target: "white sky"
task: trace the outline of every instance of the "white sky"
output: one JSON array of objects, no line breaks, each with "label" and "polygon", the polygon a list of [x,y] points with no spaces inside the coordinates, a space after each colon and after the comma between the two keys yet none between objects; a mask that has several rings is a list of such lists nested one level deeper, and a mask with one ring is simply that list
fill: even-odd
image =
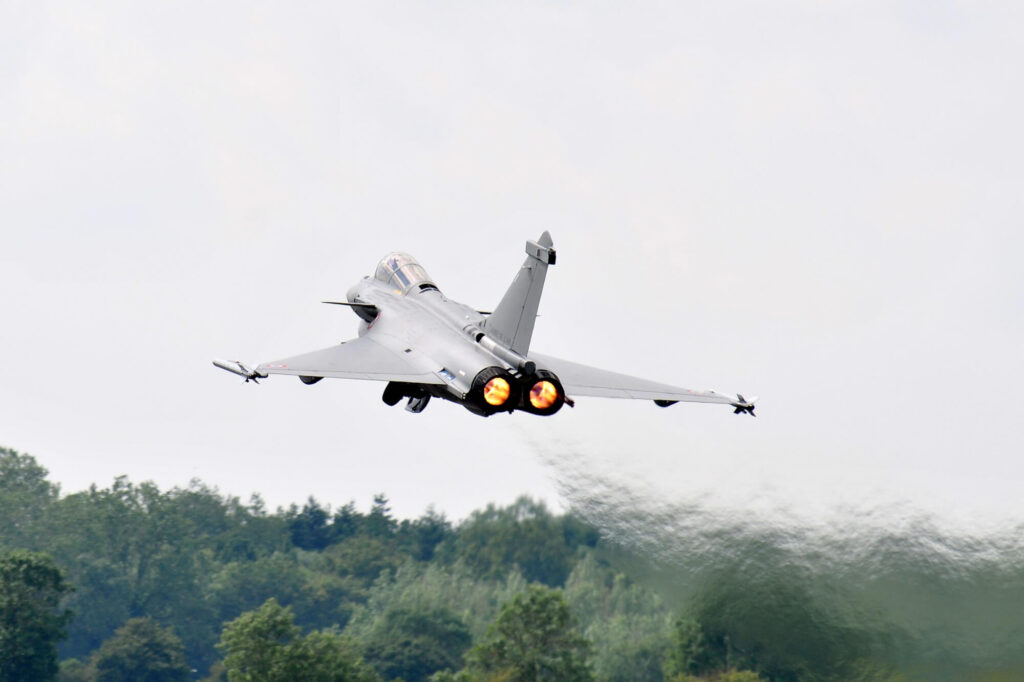
[{"label": "white sky", "polygon": [[[813,515],[829,505],[899,500],[961,518],[1024,518],[1021,385],[1024,381],[1024,296],[1022,19],[1018,2],[793,2],[542,3],[4,2],[0,6],[0,443],[36,455],[68,493],[122,474],[170,487],[196,477],[242,497],[259,490],[272,505],[317,498],[367,507],[374,492],[386,491],[398,515],[419,515],[430,502],[453,517],[527,492],[563,506],[575,471],[599,472],[645,491],[652,503],[698,497],[729,505],[767,504]],[[356,317],[318,301],[340,296],[389,250],[412,252],[450,297],[484,309],[495,305],[523,259],[523,242],[550,229],[560,258],[549,274],[533,347],[555,355],[686,386],[761,395],[758,419],[735,417],[724,407],[584,400],[547,421],[522,414],[481,419],[451,404],[435,402],[420,416],[384,406],[378,383],[326,381],[310,388],[283,376],[249,387],[209,364],[215,356],[258,362],[319,348],[355,335]]]}]

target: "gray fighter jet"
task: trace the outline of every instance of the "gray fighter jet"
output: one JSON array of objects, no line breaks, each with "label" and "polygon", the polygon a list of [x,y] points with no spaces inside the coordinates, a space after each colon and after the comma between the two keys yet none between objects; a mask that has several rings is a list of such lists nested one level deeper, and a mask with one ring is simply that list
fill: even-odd
[{"label": "gray fighter jet", "polygon": [[348,307],[361,319],[357,338],[317,351],[262,364],[253,369],[239,361],[214,360],[214,365],[255,382],[272,374],[297,375],[304,384],[314,384],[324,377],[387,381],[382,400],[391,407],[407,397],[406,411],[422,413],[432,396],[450,400],[481,416],[518,410],[538,415],[553,415],[579,395],[651,400],[663,408],[680,401],[727,404],[736,412],[754,415],[754,398],[686,389],[619,374],[532,352],[530,344],[547,270],[557,260],[550,235],[545,231],[538,240],[526,242],[527,258],[498,306],[490,313],[479,311],[445,297],[416,260],[404,253],[391,253],[379,262],[374,277],[365,277],[347,292],[347,301],[324,301]]}]

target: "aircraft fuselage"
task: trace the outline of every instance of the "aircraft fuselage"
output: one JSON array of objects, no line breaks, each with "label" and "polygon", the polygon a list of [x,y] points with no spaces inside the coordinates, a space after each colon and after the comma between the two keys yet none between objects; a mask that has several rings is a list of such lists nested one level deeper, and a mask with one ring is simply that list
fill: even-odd
[{"label": "aircraft fuselage", "polygon": [[[346,296],[351,303],[372,304],[379,311],[374,318],[360,322],[358,336],[371,335],[374,341],[402,354],[408,362],[424,372],[432,372],[443,380],[444,384],[421,384],[410,382],[390,382],[384,393],[383,400],[392,406],[405,397],[410,397],[410,411],[420,411],[426,404],[416,399],[432,396],[460,403],[472,412],[486,416],[496,412],[520,409],[537,414],[555,414],[566,401],[561,384],[553,373],[537,367],[535,363],[505,348],[487,335],[483,328],[486,315],[462,303],[449,299],[431,282],[415,284],[404,292],[374,278],[366,277],[351,288]],[[502,381],[508,384],[508,398],[502,399]],[[541,396],[531,402],[531,391]],[[533,390],[540,381],[549,385]]]}]

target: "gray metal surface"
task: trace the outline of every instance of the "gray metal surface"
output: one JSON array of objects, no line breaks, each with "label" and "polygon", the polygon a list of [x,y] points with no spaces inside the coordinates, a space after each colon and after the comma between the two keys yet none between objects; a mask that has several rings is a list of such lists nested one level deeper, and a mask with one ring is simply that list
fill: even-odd
[{"label": "gray metal surface", "polygon": [[[754,400],[712,391],[696,391],[582,365],[530,351],[530,344],[548,266],[556,262],[551,236],[545,231],[537,241],[526,242],[527,258],[498,306],[490,316],[445,297],[420,265],[408,254],[393,252],[380,261],[373,277],[365,277],[348,291],[346,304],[360,319],[357,338],[327,348],[258,365],[254,370],[239,361],[214,360],[214,365],[252,381],[274,374],[296,375],[309,385],[323,378],[344,378],[390,382],[382,399],[390,406],[407,396],[409,412],[422,412],[432,396],[456,402],[483,416],[500,411],[524,410],[536,414],[552,414],[577,396],[652,400],[663,406],[679,401],[728,404],[740,412],[753,414]],[[485,401],[484,384],[497,376],[505,383],[507,402],[496,404]],[[534,402],[545,382],[556,401],[545,408]]]},{"label": "gray metal surface", "polygon": [[412,357],[406,354],[398,354],[388,347],[379,343],[369,336],[365,335],[335,346],[259,365],[255,371],[265,374],[278,374],[302,376],[424,383],[443,383],[431,367],[431,363],[420,356]]},{"label": "gray metal surface", "polygon": [[531,353],[530,358],[536,362],[537,366],[546,368],[557,374],[568,394],[572,396],[583,396],[630,399],[641,399],[688,402],[718,403],[731,405],[737,402],[737,397],[710,391],[699,391],[682,388],[608,371],[537,353]]}]

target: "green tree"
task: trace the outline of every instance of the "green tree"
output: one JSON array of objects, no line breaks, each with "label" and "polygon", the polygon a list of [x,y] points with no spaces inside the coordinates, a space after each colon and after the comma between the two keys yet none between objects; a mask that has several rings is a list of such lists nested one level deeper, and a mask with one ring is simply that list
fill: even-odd
[{"label": "green tree", "polygon": [[482,580],[460,562],[447,566],[436,560],[427,564],[408,560],[396,570],[384,572],[371,586],[365,604],[356,606],[344,632],[365,643],[380,626],[387,613],[395,608],[427,612],[445,610],[457,615],[469,630],[474,641],[482,639],[504,604],[526,589],[527,585],[520,574],[513,570],[505,580],[496,582]]},{"label": "green tree", "polygon": [[701,672],[739,668],[753,671],[775,682],[806,682],[854,679],[862,661],[871,654],[871,642],[864,632],[837,622],[834,612],[827,611],[824,602],[816,598],[812,577],[798,567],[770,573],[747,569],[722,570],[691,603],[690,613],[702,636],[701,655],[710,663],[700,666]]},{"label": "green tree", "polygon": [[70,628],[70,638],[61,654],[80,658],[88,655],[129,618],[148,616],[172,626],[186,645],[186,654],[194,667],[207,667],[211,662],[218,624],[211,605],[204,597],[203,585],[211,569],[212,552],[202,550],[216,544],[216,537],[230,527],[216,494],[196,482],[189,488],[162,492],[150,481],[137,485],[119,476],[107,490],[96,487],[61,499],[53,509],[53,548],[58,559],[69,568],[77,590],[69,605],[82,615]]},{"label": "green tree", "polygon": [[66,626],[73,616],[69,610],[58,608],[62,597],[71,590],[60,570],[49,555],[20,550],[0,556],[0,682],[44,681],[54,679],[57,673],[57,643],[66,636]]},{"label": "green tree", "polygon": [[403,520],[398,526],[398,535],[400,542],[414,558],[419,561],[430,562],[434,557],[436,548],[446,539],[453,535],[452,525],[443,515],[437,512],[432,508],[428,508],[427,512],[415,521]]},{"label": "green tree", "polygon": [[292,543],[297,547],[308,550],[321,550],[330,544],[332,532],[328,524],[330,517],[330,509],[322,506],[315,498],[311,496],[300,512],[293,504],[288,513],[288,525],[291,535]]},{"label": "green tree", "polygon": [[726,653],[722,648],[709,643],[700,624],[692,619],[681,618],[674,625],[672,639],[665,662],[665,677],[672,679],[681,676],[701,675],[724,669],[726,665]]},{"label": "green tree", "polygon": [[567,580],[564,593],[573,612],[579,618],[581,632],[592,644],[592,662],[595,674],[599,679],[614,680],[628,679],[632,682],[662,682],[664,659],[670,643],[671,615],[656,593],[596,558],[593,552],[586,549]]},{"label": "green tree", "polygon": [[765,682],[764,678],[752,671],[746,670],[731,670],[723,673],[717,678],[716,682]]},{"label": "green tree", "polygon": [[553,587],[563,586],[575,562],[577,548],[582,543],[596,541],[596,537],[583,532],[577,522],[553,516],[543,503],[522,497],[509,507],[501,508],[490,505],[483,511],[476,512],[456,531],[455,554],[485,578],[501,578],[517,565],[528,582],[540,582]]},{"label": "green tree", "polygon": [[510,682],[581,682],[593,680],[593,676],[587,660],[589,644],[575,629],[575,621],[561,592],[540,586],[531,586],[527,591],[518,595],[509,603],[504,606],[484,641],[470,652],[470,669],[475,672],[506,679]]},{"label": "green tree", "polygon": [[219,620],[225,622],[234,618],[246,611],[255,609],[272,597],[284,605],[289,606],[301,601],[304,584],[303,576],[293,554],[277,553],[252,561],[235,561],[223,565],[210,577],[209,598],[216,609]]},{"label": "green tree", "polygon": [[401,679],[405,682],[422,682],[435,672],[447,669],[457,670],[463,666],[463,655],[471,643],[471,636],[465,624],[447,609],[422,610],[398,607],[389,609],[371,633],[366,645],[365,661],[374,666],[386,679]]},{"label": "green tree", "polygon": [[468,671],[463,670],[456,673],[446,670],[433,674],[428,680],[428,682],[475,682],[473,677]]},{"label": "green tree", "polygon": [[746,670],[729,670],[706,677],[697,677],[681,673],[675,675],[668,679],[668,682],[766,682],[765,678],[752,671]]},{"label": "green tree", "polygon": [[386,570],[395,571],[407,558],[397,550],[393,539],[360,535],[329,547],[322,554],[325,568],[339,575],[349,576],[358,579],[365,588],[369,588],[378,577]]},{"label": "green tree", "polygon": [[340,541],[355,535],[360,531],[364,517],[356,510],[354,501],[351,501],[336,510],[332,520],[331,529],[334,541]]},{"label": "green tree", "polygon": [[169,628],[163,628],[149,618],[129,619],[111,638],[105,641],[94,655],[92,661],[96,682],[181,682],[190,679],[191,668],[186,664],[182,642]]},{"label": "green tree", "polygon": [[38,531],[47,511],[58,498],[59,488],[47,480],[47,470],[38,464],[32,456],[0,447],[0,547],[39,549]]},{"label": "green tree", "polygon": [[297,679],[306,682],[375,682],[379,678],[359,657],[350,641],[335,631],[315,631],[303,637],[294,622],[294,617],[290,609],[281,606],[271,598],[259,608],[245,613],[225,625],[219,646],[226,654],[224,664],[230,682],[290,682]]},{"label": "green tree", "polygon": [[374,495],[372,508],[370,512],[364,519],[364,528],[366,533],[372,537],[385,538],[389,538],[394,535],[397,525],[390,513],[389,501],[384,493],[379,493]]},{"label": "green tree", "polygon": [[294,551],[288,554],[278,553],[252,561],[237,561],[226,564],[210,576],[208,598],[217,611],[219,622],[223,623],[259,606],[272,597],[281,604],[292,609],[300,626],[311,628],[345,626],[354,602],[362,592],[361,581],[349,576],[339,576],[318,565],[327,563],[317,555]]},{"label": "green tree", "polygon": [[86,662],[81,661],[78,659],[73,658],[61,661],[57,678],[59,682],[95,682],[95,670]]}]

